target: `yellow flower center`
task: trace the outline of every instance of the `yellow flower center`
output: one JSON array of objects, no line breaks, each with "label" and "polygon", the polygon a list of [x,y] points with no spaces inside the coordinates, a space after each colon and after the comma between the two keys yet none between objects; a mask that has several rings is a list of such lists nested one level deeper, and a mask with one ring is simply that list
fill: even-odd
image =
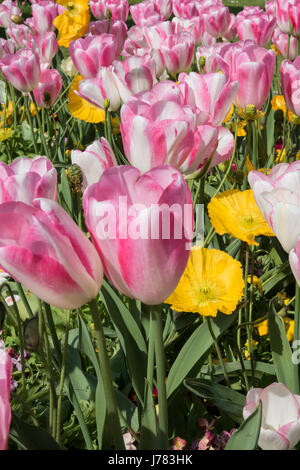
[{"label": "yellow flower center", "polygon": [[251,230],[253,230],[257,223],[255,219],[256,218],[252,216],[254,215],[248,214],[240,219],[240,223],[243,228],[248,231]]},{"label": "yellow flower center", "polygon": [[204,284],[202,285],[201,285],[198,291],[198,306],[202,306],[206,305],[211,302],[217,302],[220,297],[219,293],[220,289],[220,285],[218,289],[215,284],[206,285],[208,284]]},{"label": "yellow flower center", "polygon": [[71,11],[74,9],[74,3],[72,2],[68,2],[67,7],[68,10]]}]

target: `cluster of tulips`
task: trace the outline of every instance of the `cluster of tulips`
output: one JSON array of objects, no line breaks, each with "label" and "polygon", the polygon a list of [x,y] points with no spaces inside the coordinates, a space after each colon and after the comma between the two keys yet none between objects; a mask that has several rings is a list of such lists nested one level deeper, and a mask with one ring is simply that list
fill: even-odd
[{"label": "cluster of tulips", "polygon": [[[234,394],[247,395],[243,410],[244,426],[230,436],[227,448],[239,449],[245,433],[249,438],[244,448],[281,449],[294,448],[300,440],[300,367],[294,362],[284,324],[293,322],[293,339],[300,341],[300,167],[298,151],[300,147],[300,0],[268,0],[263,8],[247,5],[235,15],[219,0],[147,0],[133,3],[127,0],[31,0],[27,2],[4,0],[0,5],[0,263],[4,289],[17,290],[31,316],[27,294],[40,298],[39,324],[48,327],[60,381],[60,394],[56,397],[54,376],[49,373],[50,393],[49,432],[59,445],[62,437],[61,404],[66,374],[67,349],[60,346],[50,308],[77,311],[90,307],[97,346],[96,362],[100,370],[96,392],[97,444],[99,448],[169,449],[171,444],[169,400],[183,393],[183,380],[202,380],[204,361],[213,380],[212,351],[214,347],[225,386],[211,381],[209,387],[221,387]],[[100,312],[105,306],[128,363],[128,373],[138,401],[139,425],[134,426],[123,420],[108,357]],[[261,315],[255,313],[255,300],[272,281],[265,310],[275,370],[263,389],[256,376],[254,329]],[[11,356],[0,346],[0,449],[7,449],[11,423]],[[173,333],[174,312],[195,313],[197,327],[173,362],[166,361],[165,348]],[[289,265],[296,281],[294,318],[286,315],[286,307],[275,313],[272,289],[295,288],[288,271]],[[233,326],[238,345],[224,361],[220,337]],[[77,399],[71,398],[87,448],[94,448]],[[277,258],[265,264],[259,280],[257,245],[266,245],[265,254],[275,250]],[[281,331],[285,354],[279,355],[271,331]],[[26,395],[24,341],[20,340],[22,363],[22,393]],[[230,376],[225,363],[240,361],[239,376]],[[191,355],[197,331],[205,349]],[[245,358],[241,340],[244,327],[250,356]],[[12,310],[18,326],[22,323],[15,300]],[[157,407],[151,393],[157,386]],[[47,349],[40,339],[40,353]],[[11,315],[10,307],[5,305],[7,316]],[[244,366],[249,358],[252,368]],[[140,320],[147,314],[148,322]]]}]

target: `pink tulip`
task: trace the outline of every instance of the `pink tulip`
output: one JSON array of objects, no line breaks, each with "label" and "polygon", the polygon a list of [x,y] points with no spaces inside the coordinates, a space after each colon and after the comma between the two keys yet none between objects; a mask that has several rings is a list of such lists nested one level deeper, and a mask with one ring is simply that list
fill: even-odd
[{"label": "pink tulip", "polygon": [[199,0],[173,0],[173,12],[176,17],[189,19],[193,17],[195,17],[199,15],[199,9],[201,5],[201,1]]},{"label": "pink tulip", "polygon": [[31,206],[20,202],[8,202],[0,205],[0,265],[16,280],[22,284],[42,300],[59,308],[74,309],[79,307],[96,297],[100,288],[103,274],[101,262],[93,246],[85,235],[59,204],[49,199],[35,199]]},{"label": "pink tulip", "polygon": [[156,65],[150,54],[146,54],[143,56],[132,56],[127,58],[123,61],[114,61],[112,69],[114,78],[121,98],[124,103],[126,103],[130,97],[134,94],[151,89],[156,80]]},{"label": "pink tulip", "polygon": [[193,37],[190,33],[186,32],[182,32],[180,33],[174,34],[166,38],[161,45],[160,50],[164,59],[165,64],[168,71],[173,75],[186,71],[191,65],[193,59],[195,43]]},{"label": "pink tulip", "polygon": [[204,21],[205,28],[206,32],[215,38],[219,38],[224,37],[231,23],[231,18],[230,13],[228,8],[222,5],[218,4],[216,5],[212,5],[205,7],[206,6],[201,7],[200,14],[202,14]]},{"label": "pink tulip", "polygon": [[268,96],[271,87],[276,59],[275,51],[266,49],[253,45],[246,45],[240,49],[239,46],[232,50],[231,76],[233,80],[238,80],[240,85],[238,93],[235,100],[235,104],[239,107],[243,108],[249,105],[253,105],[257,108],[261,108],[265,102]]},{"label": "pink tulip", "polygon": [[85,190],[89,186],[99,181],[102,174],[106,169],[118,165],[113,151],[108,141],[103,137],[98,141],[94,142],[83,151],[77,150],[73,150],[71,153],[71,159],[73,164],[76,164],[81,168],[83,180],[82,185],[82,189]]},{"label": "pink tulip", "polygon": [[0,27],[7,28],[11,25],[11,16],[13,15],[22,16],[21,10],[17,7],[17,2],[10,0],[5,0],[1,3],[0,8]]},{"label": "pink tulip", "polygon": [[29,49],[22,49],[14,54],[8,54],[0,60],[0,68],[5,78],[17,89],[22,92],[29,92],[36,88],[39,81],[40,71],[39,61],[36,55]]},{"label": "pink tulip", "polygon": [[[196,60],[197,66],[199,71],[207,73],[216,72],[222,71],[225,75],[225,76],[229,76],[229,69],[230,71],[229,64],[220,56],[220,51],[222,47],[222,43],[217,43],[210,46],[201,46],[197,48],[196,53]],[[203,59],[205,60],[205,64],[203,66]]]},{"label": "pink tulip", "polygon": [[[180,172],[171,166],[166,165],[155,168],[143,175],[134,167],[124,166],[109,169],[104,172],[98,183],[87,188],[84,195],[84,211],[86,224],[102,260],[106,276],[118,290],[131,298],[136,298],[147,304],[160,304],[171,294],[178,283],[187,263],[189,255],[189,243],[192,237],[192,204],[190,192]],[[107,231],[107,221],[110,225]]]},{"label": "pink tulip", "polygon": [[14,54],[15,50],[15,46],[14,42],[10,39],[6,40],[2,38],[0,38],[0,59],[1,59],[7,54]]},{"label": "pink tulip", "polygon": [[0,162],[0,204],[11,201],[19,201],[30,205],[33,199],[41,197],[56,200],[57,194],[57,172],[50,160],[42,156],[38,156],[33,158],[18,157],[10,165]]},{"label": "pink tulip", "polygon": [[257,45],[265,48],[270,41],[276,24],[276,18],[268,15],[262,10],[259,11],[253,14],[249,13],[247,9],[239,13],[236,18],[237,20],[237,31],[238,35],[241,40],[253,40]]},{"label": "pink tulip", "polygon": [[146,42],[145,46],[138,46],[140,47],[144,47],[148,46],[150,48],[159,49],[163,41],[169,36],[175,33],[175,23],[168,21],[164,21],[148,27],[144,27],[142,31]]},{"label": "pink tulip", "polygon": [[184,104],[197,107],[200,112],[200,117],[198,117],[198,122],[202,124],[210,124],[218,126],[221,125],[230,109],[239,89],[239,83],[236,81],[231,81],[223,74],[217,73],[199,74],[194,71],[189,74],[184,73],[179,75],[179,85],[182,95]]},{"label": "pink tulip", "polygon": [[288,3],[292,0],[277,0],[276,7],[276,13],[277,23],[282,32],[286,34],[290,34],[292,32],[291,29],[291,25],[289,16],[288,11]]},{"label": "pink tulip", "polygon": [[129,11],[129,5],[127,0],[90,0],[89,4],[92,12],[96,19],[105,19],[107,16],[107,11],[109,10],[111,14],[111,18],[115,21],[120,20],[125,22],[127,19]]},{"label": "pink tulip", "polygon": [[[279,52],[282,56],[286,58],[287,56],[288,34],[284,34],[280,29],[279,27],[276,27],[273,32],[272,41],[277,48]],[[298,45],[297,38],[291,35],[290,37],[289,52],[289,60],[293,60],[297,57],[298,53],[297,49]]]},{"label": "pink tulip", "polygon": [[117,20],[116,21],[112,20],[101,20],[89,23],[89,34],[101,36],[104,33],[108,34],[112,34],[115,38],[117,42],[118,46],[118,55],[122,52],[127,35],[127,26],[125,22]]},{"label": "pink tulip", "polygon": [[233,41],[237,36],[237,19],[235,15],[234,14],[230,14],[230,18],[231,18],[228,28],[225,34],[224,33],[224,38],[228,41]]},{"label": "pink tulip", "polygon": [[102,67],[99,71],[96,78],[84,79],[79,84],[79,90],[78,94],[84,99],[96,106],[104,110],[104,104],[107,97],[110,101],[109,111],[114,111],[118,110],[121,104],[121,100],[119,92],[118,87],[114,78],[111,68]]},{"label": "pink tulip", "polygon": [[24,24],[17,25],[13,23],[12,23],[7,30],[7,33],[10,38],[14,41],[16,48],[31,48],[34,42],[34,38],[32,30],[31,30]]},{"label": "pink tulip", "polygon": [[34,96],[38,106],[42,108],[49,108],[53,106],[58,97],[62,87],[62,79],[58,71],[54,69],[49,69],[41,71],[40,79],[37,88],[33,89]]},{"label": "pink tulip", "polygon": [[265,388],[252,388],[247,394],[245,406],[243,410],[244,420],[253,413],[260,403],[262,404],[262,419],[260,433],[258,443],[259,447],[263,450],[286,450],[294,448],[300,439],[300,396],[291,393],[285,385],[280,383],[273,383]]},{"label": "pink tulip", "polygon": [[174,23],[175,27],[175,33],[179,33],[185,31],[191,33],[192,36],[196,45],[201,44],[203,35],[204,33],[204,22],[202,17],[201,16],[197,16],[190,19],[186,19],[182,18],[174,17],[172,21]]},{"label": "pink tulip", "polygon": [[291,250],[289,254],[289,263],[294,276],[298,285],[300,286],[300,238],[299,238],[294,249]]},{"label": "pink tulip", "polygon": [[166,20],[171,16],[172,12],[172,0],[152,0],[156,10],[158,11],[163,18],[165,20]]},{"label": "pink tulip", "polygon": [[100,68],[101,67],[106,67],[112,64],[112,62],[118,57],[118,44],[115,38],[112,34],[103,34],[99,36],[90,36],[72,41],[69,46],[70,55],[75,66],[81,75],[87,78],[95,78]]},{"label": "pink tulip", "polygon": [[284,61],[281,66],[281,72],[282,90],[287,106],[292,112],[298,116],[300,116],[300,56],[298,56],[294,62],[287,60]]},{"label": "pink tulip", "polygon": [[58,42],[56,36],[54,32],[47,32],[47,33],[40,35],[36,37],[35,46],[35,50],[39,57],[42,70],[43,69],[47,68],[51,65],[52,61],[58,50]]},{"label": "pink tulip", "polygon": [[39,33],[44,33],[49,32],[54,30],[53,21],[58,15],[58,5],[50,1],[44,0],[46,1],[41,1],[32,5],[32,13],[34,29]]},{"label": "pink tulip", "polygon": [[267,0],[265,4],[265,9],[268,15],[275,17],[276,17],[276,0]]},{"label": "pink tulip", "polygon": [[300,0],[294,0],[287,5],[288,11],[288,16],[289,16],[292,28],[292,34],[298,38],[300,37]]},{"label": "pink tulip", "polygon": [[194,133],[196,125],[196,114],[192,108],[182,104],[179,90],[173,82],[160,82],[154,86],[150,92],[144,92],[132,97],[121,109],[121,132],[125,154],[130,163],[142,172],[146,172],[152,168],[166,163],[179,167],[188,156],[194,145]]},{"label": "pink tulip", "polygon": [[0,450],[7,450],[9,433],[10,427],[11,416],[10,397],[10,387],[12,371],[13,365],[10,357],[4,350],[0,348]]},{"label": "pink tulip", "polygon": [[165,18],[161,12],[159,8],[157,8],[153,0],[145,0],[145,1],[131,6],[130,11],[132,18],[135,24],[141,27],[147,26],[151,26],[157,24],[157,23],[165,20]]},{"label": "pink tulip", "polygon": [[251,171],[248,177],[249,183],[253,191],[256,202],[266,221],[280,242],[284,250],[288,253],[295,248],[300,235],[300,162],[296,161],[290,164],[278,164],[270,171],[269,176],[257,171]]}]

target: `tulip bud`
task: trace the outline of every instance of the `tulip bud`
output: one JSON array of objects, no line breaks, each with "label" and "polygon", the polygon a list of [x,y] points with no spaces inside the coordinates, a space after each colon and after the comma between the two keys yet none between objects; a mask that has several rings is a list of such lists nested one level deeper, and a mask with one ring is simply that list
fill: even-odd
[{"label": "tulip bud", "polygon": [[12,15],[11,18],[10,18],[13,23],[19,25],[24,23],[24,21],[22,17],[18,15]]},{"label": "tulip bud", "polygon": [[107,110],[109,109],[110,105],[110,100],[111,99],[107,98],[104,100],[104,109]]},{"label": "tulip bud", "polygon": [[199,67],[201,70],[205,67],[206,61],[206,60],[205,56],[201,56],[199,59]]},{"label": "tulip bud", "polygon": [[76,164],[72,164],[72,165],[68,167],[67,172],[66,170],[67,174],[68,180],[70,184],[72,192],[76,193],[80,193],[81,191],[81,185],[83,180],[82,173],[80,167]]}]

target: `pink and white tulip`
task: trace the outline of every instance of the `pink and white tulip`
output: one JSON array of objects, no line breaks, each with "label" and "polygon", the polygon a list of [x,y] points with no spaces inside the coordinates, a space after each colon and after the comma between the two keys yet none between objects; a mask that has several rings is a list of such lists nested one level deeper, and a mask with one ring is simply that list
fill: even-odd
[{"label": "pink and white tulip", "polygon": [[293,63],[289,60],[284,61],[281,66],[281,74],[282,90],[288,109],[298,116],[300,116],[300,56],[298,56]]},{"label": "pink and white tulip", "polygon": [[294,448],[300,439],[300,396],[292,393],[289,390],[284,384],[278,383],[273,383],[265,388],[252,388],[247,394],[245,407],[243,409],[243,415],[244,419],[251,415],[261,402],[262,408],[262,419],[260,433],[258,443],[259,447],[263,450],[286,450]]},{"label": "pink and white tulip", "polygon": [[103,34],[99,36],[90,36],[72,41],[69,46],[70,55],[75,66],[81,75],[87,78],[94,78],[101,67],[108,67],[118,57],[118,44],[115,38],[112,34]]},{"label": "pink and white tulip", "polygon": [[237,31],[238,35],[241,40],[253,40],[257,45],[265,48],[270,41],[276,24],[276,17],[271,17],[262,10],[261,9],[258,13],[252,14],[247,13],[248,10],[238,13],[236,18],[237,22]]},{"label": "pink and white tulip", "polygon": [[89,186],[99,181],[102,174],[106,169],[117,165],[116,157],[108,141],[103,137],[98,141],[94,142],[83,151],[77,150],[73,150],[71,153],[71,160],[73,164],[77,164],[80,168],[82,172],[83,181],[82,182],[82,189],[85,190]]},{"label": "pink and white tulip", "polygon": [[15,51],[15,46],[14,42],[10,39],[6,40],[2,38],[0,38],[0,59],[1,59],[7,54],[13,54]]},{"label": "pink and white tulip", "polygon": [[191,65],[193,59],[195,43],[193,37],[190,33],[186,32],[182,32],[180,33],[174,34],[167,37],[160,46],[160,50],[164,59],[165,64],[168,71],[173,75],[186,71]]},{"label": "pink and white tulip", "polygon": [[125,22],[127,19],[129,11],[129,5],[127,0],[90,0],[89,4],[92,12],[96,19],[107,19],[107,10],[109,10],[111,14],[111,18],[115,21],[120,20]]},{"label": "pink and white tulip", "polygon": [[132,97],[121,109],[121,132],[125,154],[130,163],[144,173],[154,167],[164,164],[171,164],[179,168],[191,151],[194,145],[194,133],[196,126],[196,114],[191,107],[182,105],[179,89],[173,82],[160,82],[154,86],[150,92],[141,93]]},{"label": "pink and white tulip", "polygon": [[29,49],[22,49],[14,54],[8,54],[0,60],[0,67],[3,74],[8,81],[17,89],[22,92],[30,92],[37,86],[40,76],[40,68],[39,61],[35,53]]},{"label": "pink and white tulip", "polygon": [[0,8],[0,26],[4,28],[8,28],[11,24],[11,16],[13,15],[22,16],[22,15],[21,11],[17,5],[17,2],[10,0],[5,0],[1,3]]},{"label": "pink and white tulip", "polygon": [[239,50],[239,46],[232,50],[232,60],[230,73],[233,80],[238,80],[240,85],[238,94],[235,99],[235,104],[239,107],[244,108],[248,105],[253,105],[257,108],[261,108],[265,102],[268,96],[271,87],[276,59],[275,51],[269,50],[253,45],[247,45]]},{"label": "pink and white tulip", "polygon": [[130,10],[131,15],[133,20],[135,24],[141,27],[153,25],[157,23],[165,20],[163,15],[152,0],[146,0],[142,2],[134,5],[131,5]]},{"label": "pink and white tulip", "polygon": [[79,84],[79,89],[78,93],[81,97],[97,107],[104,109],[104,104],[107,97],[110,101],[109,111],[115,111],[119,109],[121,104],[121,100],[119,92],[118,87],[114,78],[111,68],[102,67],[98,73],[97,78],[91,78],[82,80]]},{"label": "pink and white tulip", "polygon": [[13,367],[11,358],[4,350],[0,348],[0,450],[7,450],[11,418],[10,393],[10,389],[12,370]]},{"label": "pink and white tulip", "polygon": [[266,221],[280,242],[284,250],[288,253],[295,248],[300,235],[300,162],[296,161],[290,164],[284,163],[276,165],[267,176],[258,171],[251,171],[248,177],[249,183],[253,191],[256,202]]},{"label": "pink and white tulip", "polygon": [[223,74],[217,73],[199,74],[194,71],[189,74],[184,73],[179,75],[179,87],[182,94],[184,104],[197,107],[200,112],[198,119],[198,124],[211,124],[216,126],[220,126],[229,112],[233,102],[237,95],[239,89],[239,85],[238,81],[231,81]]},{"label": "pink and white tulip", "polygon": [[200,13],[203,17],[206,32],[215,38],[219,38],[224,37],[231,23],[231,18],[230,13],[228,8],[220,4],[215,5],[205,6],[200,8]]},{"label": "pink and white tulip", "polygon": [[34,30],[41,34],[55,30],[54,29],[53,22],[58,14],[58,5],[50,1],[44,0],[46,1],[41,1],[32,5],[32,13]]},{"label": "pink and white tulip", "polygon": [[204,22],[202,17],[201,16],[197,16],[190,19],[186,19],[182,18],[174,17],[172,21],[175,25],[175,33],[179,33],[184,31],[189,32],[192,36],[196,45],[201,44],[204,32]]},{"label": "pink and white tulip", "polygon": [[10,165],[0,162],[0,203],[12,201],[19,201],[30,205],[34,198],[47,198],[56,200],[57,194],[57,172],[50,160],[42,156],[37,156],[33,158],[18,157]]},{"label": "pink and white tulip", "polygon": [[[153,305],[161,303],[173,292],[186,266],[189,255],[189,243],[192,238],[193,223],[191,195],[186,183],[179,171],[168,165],[156,167],[142,176],[136,168],[128,166],[121,166],[109,169],[104,172],[98,183],[88,187],[84,194],[84,211],[86,224],[101,258],[106,276],[119,291],[131,298],[136,298],[147,304]],[[170,220],[171,226],[164,228],[162,223],[166,218]],[[107,221],[103,222],[107,215],[112,226],[107,231]],[[184,209],[188,211],[187,218],[183,217]],[[165,230],[170,231],[167,237]]]},{"label": "pink and white tulip", "polygon": [[114,61],[112,69],[113,75],[121,98],[124,103],[126,103],[130,97],[134,94],[151,89],[156,81],[156,65],[150,54],[146,54],[142,56],[132,56],[127,58],[123,61]]},{"label": "pink and white tulip", "polygon": [[173,0],[173,12],[176,17],[181,18],[185,18],[189,19],[193,17],[199,16],[199,8],[201,7],[201,3],[203,3],[199,0]]},{"label": "pink and white tulip", "polygon": [[38,55],[40,60],[40,64],[42,69],[48,68],[51,65],[52,61],[58,50],[58,42],[56,36],[54,32],[48,32],[37,36],[35,43],[35,47],[34,49]]},{"label": "pink and white tulip", "polygon": [[33,91],[33,92],[37,105],[42,108],[49,108],[53,106],[58,97],[62,87],[62,79],[60,73],[55,69],[47,69],[41,71],[40,78],[38,85]]},{"label": "pink and white tulip", "polygon": [[21,283],[35,295],[44,301],[59,308],[73,309],[78,308],[96,297],[101,286],[103,274],[101,262],[93,245],[61,206],[54,201],[40,198],[33,201],[31,206],[20,202],[8,202],[0,205],[0,265],[16,280]]},{"label": "pink and white tulip", "polygon": [[[288,34],[284,34],[280,29],[279,27],[276,27],[273,32],[272,41],[277,48],[280,54],[285,58],[287,57],[288,39]],[[289,60],[293,60],[297,57],[298,53],[298,48],[297,50],[298,45],[297,38],[291,35],[290,37],[289,52]]]},{"label": "pink and white tulip", "polygon": [[106,20],[102,20],[91,22],[90,21],[88,33],[97,36],[104,34],[112,34],[115,38],[118,44],[118,55],[122,52],[127,35],[127,26],[125,22],[120,20],[108,20],[104,19]]}]

